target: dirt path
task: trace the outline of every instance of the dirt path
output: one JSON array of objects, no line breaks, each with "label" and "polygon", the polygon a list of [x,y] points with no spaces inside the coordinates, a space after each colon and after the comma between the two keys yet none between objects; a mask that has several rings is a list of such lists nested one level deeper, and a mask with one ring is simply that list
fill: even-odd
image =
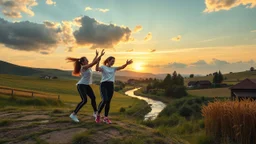
[{"label": "dirt path", "polygon": [[67,112],[58,110],[48,111],[26,111],[21,112],[13,110],[10,111],[6,110],[0,110],[0,143],[14,144],[15,143],[24,144],[37,143],[41,143],[45,144],[50,143],[56,144],[61,143],[61,144],[80,143],[111,143],[115,144],[124,143],[171,143],[170,139],[166,138],[154,130],[144,126],[133,123],[130,121],[120,120],[116,117],[113,118],[113,124],[109,125],[102,123],[96,124],[92,116],[84,115],[79,115],[80,123],[75,123],[70,120],[68,110]]}]

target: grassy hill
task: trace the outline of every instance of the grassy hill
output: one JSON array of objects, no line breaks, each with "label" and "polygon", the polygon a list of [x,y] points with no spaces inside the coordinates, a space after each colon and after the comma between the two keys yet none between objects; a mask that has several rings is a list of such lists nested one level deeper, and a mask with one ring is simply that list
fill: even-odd
[{"label": "grassy hill", "polygon": [[[238,72],[234,73],[223,74],[224,79],[226,76],[226,78],[223,82],[223,83],[230,84],[235,84],[247,78],[256,79],[256,71],[246,71],[242,72]],[[189,78],[185,79],[185,84],[188,85],[186,84],[190,81],[205,80],[208,80],[212,82],[213,78],[213,76],[203,76],[199,77]]]},{"label": "grassy hill", "polygon": [[[36,68],[20,66],[6,62],[0,60],[0,65],[1,69],[0,70],[0,74],[6,74],[24,76],[28,76],[39,77],[44,75],[55,76],[56,76],[61,79],[73,79],[78,80],[79,78],[80,77],[75,77],[71,75],[71,71],[55,69],[40,68]],[[118,71],[116,74],[116,80],[125,81],[126,81],[131,78],[137,79],[139,78],[156,77],[158,76],[150,73],[142,73],[130,71],[122,70],[124,71]],[[93,79],[95,81],[100,81],[101,77],[101,73],[97,72],[94,72]],[[162,77],[162,76],[163,75],[159,76]]]},{"label": "grassy hill", "polygon": [[[76,84],[77,80],[61,79],[42,79],[35,77],[20,76],[12,75],[0,74],[0,86],[2,86],[21,89],[26,90],[32,90],[32,91],[48,93],[52,95],[60,95],[60,99],[65,103],[71,103],[75,105],[82,100],[81,99],[77,91]],[[146,103],[141,103],[136,99],[129,97],[119,93],[115,92],[114,94],[114,98],[112,100],[111,106],[113,112],[119,112],[120,108],[130,109],[128,107],[132,107],[138,104],[143,106]],[[92,87],[94,91],[96,98],[98,104],[101,100],[99,88],[97,85],[92,85]],[[92,109],[90,104],[90,100],[88,100],[88,103],[83,110],[92,112],[91,111]]]}]

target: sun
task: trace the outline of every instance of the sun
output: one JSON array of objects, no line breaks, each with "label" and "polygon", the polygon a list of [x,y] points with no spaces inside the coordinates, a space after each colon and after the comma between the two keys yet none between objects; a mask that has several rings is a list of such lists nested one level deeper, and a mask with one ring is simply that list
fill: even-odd
[{"label": "sun", "polygon": [[142,71],[143,69],[142,65],[144,64],[142,63],[134,63],[134,66],[133,67],[135,71]]}]

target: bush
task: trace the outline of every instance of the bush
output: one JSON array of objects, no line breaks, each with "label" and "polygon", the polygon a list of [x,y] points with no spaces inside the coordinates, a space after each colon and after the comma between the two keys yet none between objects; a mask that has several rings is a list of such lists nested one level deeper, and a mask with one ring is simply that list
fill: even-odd
[{"label": "bush", "polygon": [[188,117],[192,115],[193,111],[191,108],[185,105],[185,106],[182,107],[179,111],[179,113],[181,116]]},{"label": "bush", "polygon": [[177,85],[173,85],[168,87],[167,87],[165,91],[165,95],[171,97],[176,98],[180,98],[186,96],[187,96],[187,94],[186,87],[184,86]]},{"label": "bush", "polygon": [[164,116],[170,116],[177,111],[177,108],[174,108],[176,107],[171,104],[170,104],[168,105],[167,105],[165,109],[164,109],[160,112],[159,117]]},{"label": "bush", "polygon": [[122,113],[126,111],[126,109],[122,107],[121,107],[119,111],[120,112]]}]

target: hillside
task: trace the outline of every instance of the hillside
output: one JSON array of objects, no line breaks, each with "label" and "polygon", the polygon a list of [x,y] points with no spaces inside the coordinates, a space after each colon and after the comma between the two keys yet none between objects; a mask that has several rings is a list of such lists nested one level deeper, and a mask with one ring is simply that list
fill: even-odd
[{"label": "hillside", "polygon": [[[0,65],[1,69],[0,70],[0,74],[6,74],[24,76],[30,76],[39,77],[44,75],[57,76],[58,78],[71,79],[80,79],[77,77],[75,77],[71,75],[71,71],[68,71],[56,69],[36,68],[20,66],[6,62],[2,61],[0,61]],[[149,73],[142,73],[124,70],[122,71],[118,71],[116,74],[116,78],[117,80],[126,81],[131,78],[137,79],[140,78],[151,78],[149,77],[162,79],[167,75],[165,74],[156,75]],[[94,81],[99,81],[101,77],[101,74],[98,72],[94,72],[94,73],[93,77]]]},{"label": "hillside", "polygon": [[[66,143],[108,143],[117,144],[121,141],[124,143],[141,143],[145,142],[150,143],[160,143],[165,144],[173,142],[170,138],[165,137],[156,130],[139,124],[133,121],[133,119],[128,119],[119,115],[115,115],[111,116],[112,124],[108,125],[102,122],[100,123],[95,123],[93,117],[88,112],[80,111],[79,115],[80,123],[75,123],[68,117],[73,107],[63,106],[47,106],[45,101],[43,101],[45,106],[41,105],[41,107],[35,104],[32,107],[27,105],[22,105],[14,107],[6,106],[1,105],[0,114],[0,143]],[[9,96],[0,95],[0,102],[11,103]],[[35,99],[27,98],[28,99],[22,98],[22,101],[28,101],[23,104],[29,104],[28,102]],[[20,98],[16,97],[11,100],[17,100],[17,103],[22,104]],[[39,103],[39,100],[33,102]],[[33,104],[31,101],[30,104]],[[147,133],[143,132],[147,131]]]},{"label": "hillside", "polygon": [[[235,84],[247,78],[254,79],[256,79],[256,71],[246,71],[242,72],[238,72],[234,73],[223,74],[224,79],[223,83],[230,84]],[[185,79],[185,84],[188,85],[186,84],[190,81],[207,80],[211,81],[212,83],[213,77],[214,76],[203,76],[199,77],[189,78]]]}]

